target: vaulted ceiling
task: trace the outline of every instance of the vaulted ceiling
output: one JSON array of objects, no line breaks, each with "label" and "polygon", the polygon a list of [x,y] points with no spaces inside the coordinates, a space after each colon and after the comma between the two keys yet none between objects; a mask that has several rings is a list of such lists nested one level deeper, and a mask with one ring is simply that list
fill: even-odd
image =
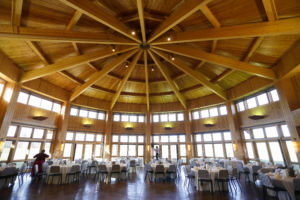
[{"label": "vaulted ceiling", "polygon": [[25,72],[19,82],[27,82],[36,79],[43,79],[51,83],[71,92],[70,99],[72,101],[82,94],[111,102],[111,109],[118,102],[147,104],[148,110],[151,104],[173,102],[179,102],[186,108],[187,101],[211,94],[215,94],[223,99],[227,99],[226,91],[253,76],[257,76],[272,80],[276,80],[276,75],[272,68],[286,51],[300,38],[300,1],[296,0],[159,0],[152,1],[138,0],[33,0],[0,0],[0,49],[17,65]]}]

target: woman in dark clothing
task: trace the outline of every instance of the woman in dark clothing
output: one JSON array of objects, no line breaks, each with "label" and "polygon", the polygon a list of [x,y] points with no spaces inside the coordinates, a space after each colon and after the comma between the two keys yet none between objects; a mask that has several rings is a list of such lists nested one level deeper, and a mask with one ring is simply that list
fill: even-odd
[{"label": "woman in dark clothing", "polygon": [[42,168],[43,164],[45,161],[45,159],[49,157],[49,155],[45,154],[45,150],[42,150],[40,153],[35,155],[34,158],[36,158],[36,159],[33,164],[31,176],[35,176],[35,165],[38,165],[38,171],[39,173],[42,172]]}]

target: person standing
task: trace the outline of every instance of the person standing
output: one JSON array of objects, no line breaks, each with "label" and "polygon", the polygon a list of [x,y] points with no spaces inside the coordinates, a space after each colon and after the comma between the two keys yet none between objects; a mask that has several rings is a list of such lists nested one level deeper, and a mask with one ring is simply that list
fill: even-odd
[{"label": "person standing", "polygon": [[40,153],[35,155],[34,158],[36,158],[36,159],[33,164],[31,175],[32,177],[35,176],[35,165],[38,165],[38,173],[41,173],[42,172],[42,168],[43,164],[45,161],[45,159],[49,157],[49,155],[45,154],[45,150],[42,150]]},{"label": "person standing", "polygon": [[159,154],[159,149],[157,145],[155,149],[156,156],[156,160],[158,160]]}]

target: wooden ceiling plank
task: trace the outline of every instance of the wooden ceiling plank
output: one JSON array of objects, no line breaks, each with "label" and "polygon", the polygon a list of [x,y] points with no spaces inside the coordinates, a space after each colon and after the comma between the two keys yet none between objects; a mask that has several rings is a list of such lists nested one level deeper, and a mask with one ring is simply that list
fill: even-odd
[{"label": "wooden ceiling plank", "polygon": [[11,23],[13,30],[14,33],[18,32],[18,29],[21,24],[22,9],[23,5],[23,0],[12,0],[12,10]]},{"label": "wooden ceiling plank", "polygon": [[43,29],[34,28],[26,27],[19,27],[18,33],[13,33],[10,26],[4,25],[0,25],[0,39],[21,40],[39,41],[58,42],[68,42],[85,43],[104,44],[127,45],[137,45],[137,44],[128,39],[117,36],[110,34],[101,32],[97,33],[91,32],[83,32],[63,30]]},{"label": "wooden ceiling plank", "polygon": [[300,17],[296,17],[294,18],[278,20],[271,22],[262,22],[232,26],[216,28],[181,32],[175,33],[173,39],[169,41],[167,39],[168,36],[162,37],[152,42],[152,45],[165,44],[178,43],[195,42],[213,40],[230,39],[234,39],[248,37],[271,36],[281,35],[300,34]]},{"label": "wooden ceiling plank", "polygon": [[43,52],[41,51],[40,46],[39,48],[36,42],[26,41],[26,43],[31,49],[40,59],[45,65],[49,65],[50,63],[47,59]]},{"label": "wooden ceiling plank", "polygon": [[147,56],[147,52],[148,51],[144,50],[143,59],[144,57],[145,75],[145,80],[146,94],[147,110],[148,111],[150,111],[150,105],[149,90],[149,76],[148,65]]},{"label": "wooden ceiling plank", "polygon": [[134,57],[131,63],[130,63],[124,76],[120,83],[118,88],[112,99],[112,100],[111,104],[110,109],[114,109],[113,108],[117,101],[125,85],[133,70],[136,65],[136,64],[142,53],[141,49]]},{"label": "wooden ceiling plank", "polygon": [[101,79],[111,71],[115,69],[117,67],[122,63],[124,62],[135,53],[138,51],[136,50],[132,50],[128,52],[121,55],[103,67],[102,70],[92,74],[90,78],[82,85],[76,88],[72,94],[71,93],[70,101],[72,101],[78,97],[81,94],[88,88],[94,84]]},{"label": "wooden ceiling plank", "polygon": [[154,52],[168,62],[173,65],[177,68],[196,80],[213,92],[225,100],[227,100],[227,98],[226,94],[222,88],[221,87],[210,82],[207,77],[206,77],[201,73],[195,70],[194,70],[187,65],[179,58],[175,58],[175,60],[171,60],[168,55],[168,54],[163,52],[152,49],[153,53]]},{"label": "wooden ceiling plank", "polygon": [[275,7],[273,3],[273,0],[262,0],[263,5],[268,19],[268,21],[275,21],[276,19],[276,14]]},{"label": "wooden ceiling plank", "polygon": [[122,34],[123,35],[139,43],[142,42],[135,36],[137,35],[131,35],[131,29],[124,24],[114,16],[110,14],[104,9],[100,7],[95,6],[88,1],[76,0],[59,0],[63,3],[71,7],[76,10],[77,10],[95,20]]},{"label": "wooden ceiling plank", "polygon": [[173,91],[178,99],[185,109],[187,108],[185,97],[180,93],[177,87],[174,82],[171,78],[169,74],[169,72],[167,68],[163,63],[159,61],[158,57],[155,55],[150,51],[148,52],[153,60],[156,64],[156,65],[159,69],[162,74],[167,81]]},{"label": "wooden ceiling plank", "polygon": [[69,57],[65,59],[52,64],[46,66],[42,68],[25,72],[22,76],[20,80],[20,82],[24,82],[36,79],[57,72],[71,68],[77,65],[85,63],[91,61],[93,61],[108,57],[122,52],[126,52],[137,48],[135,47],[124,48],[124,46],[122,46],[114,52],[112,52],[110,48],[106,48],[102,50],[78,56]]},{"label": "wooden ceiling plank", "polygon": [[82,13],[80,11],[76,10],[73,15],[66,28],[66,30],[71,30],[76,24],[82,15]]},{"label": "wooden ceiling plank", "polygon": [[150,43],[161,35],[169,30],[190,16],[196,12],[200,9],[207,4],[213,0],[205,0],[201,1],[197,0],[188,0],[178,8],[174,10],[174,12],[164,21],[159,25],[157,29],[155,29],[148,42]]},{"label": "wooden ceiling plank", "polygon": [[186,46],[178,45],[161,45],[159,46],[152,46],[152,49],[153,48],[169,52],[188,57],[198,60],[203,60],[207,62],[223,66],[248,73],[270,79],[275,79],[276,77],[275,72],[271,69],[264,68],[260,67],[244,62],[243,62],[227,57],[205,52],[201,50]]},{"label": "wooden ceiling plank", "polygon": [[140,27],[142,35],[142,39],[143,43],[146,43],[146,32],[145,27],[144,14],[144,10],[143,1],[141,0],[137,0],[138,14],[139,15]]}]

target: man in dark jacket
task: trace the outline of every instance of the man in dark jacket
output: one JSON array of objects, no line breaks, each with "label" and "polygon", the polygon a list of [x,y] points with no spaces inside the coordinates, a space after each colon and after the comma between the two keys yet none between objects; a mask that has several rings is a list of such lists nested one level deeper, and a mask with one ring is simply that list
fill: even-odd
[{"label": "man in dark jacket", "polygon": [[42,168],[43,164],[45,161],[45,159],[49,157],[49,155],[45,154],[45,150],[42,150],[40,153],[35,155],[34,158],[36,158],[36,159],[33,164],[31,176],[35,176],[35,165],[38,165],[38,171],[39,173],[42,172]]}]

